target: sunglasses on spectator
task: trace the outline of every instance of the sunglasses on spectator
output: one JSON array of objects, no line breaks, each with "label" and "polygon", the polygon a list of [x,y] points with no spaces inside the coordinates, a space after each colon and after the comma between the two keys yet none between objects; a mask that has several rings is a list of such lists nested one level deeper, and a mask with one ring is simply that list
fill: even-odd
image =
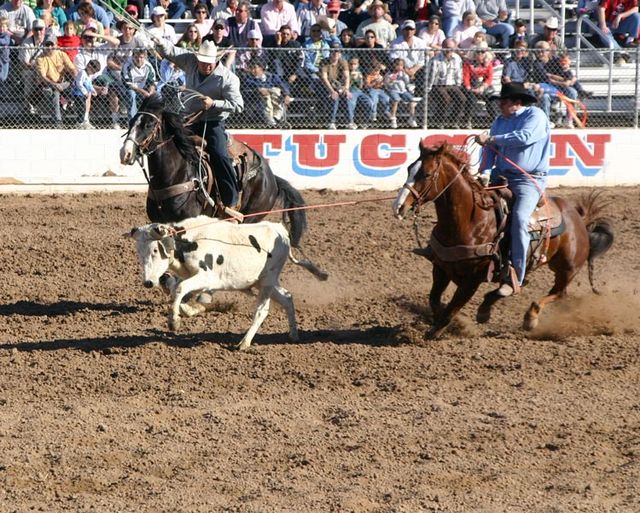
[{"label": "sunglasses on spectator", "polygon": [[311,33],[319,33],[322,31],[319,29],[311,29]]},{"label": "sunglasses on spectator", "polygon": [[37,27],[32,30],[36,31],[40,31],[44,30],[44,27]]},{"label": "sunglasses on spectator", "polygon": [[221,25],[218,25],[213,27],[215,28],[213,29],[218,30],[223,30],[225,27]]}]

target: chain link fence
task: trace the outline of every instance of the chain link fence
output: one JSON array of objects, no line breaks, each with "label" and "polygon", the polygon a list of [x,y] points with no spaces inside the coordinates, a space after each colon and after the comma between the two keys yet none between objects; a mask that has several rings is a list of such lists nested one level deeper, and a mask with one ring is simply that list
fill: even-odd
[{"label": "chain link fence", "polygon": [[[527,67],[538,58],[535,50],[524,51],[517,57],[514,51],[502,52],[497,50],[443,51],[341,48],[300,48],[283,49],[233,49],[224,54],[221,60],[240,77],[245,106],[244,112],[229,119],[226,127],[235,129],[432,128],[487,128],[497,113],[495,104],[487,99],[500,90],[503,74],[511,72],[513,59],[524,58]],[[72,69],[64,70],[57,81],[43,78],[50,65],[45,62],[58,52],[75,50],[52,47],[9,48],[9,68],[5,81],[0,75],[0,128],[107,128],[124,127],[146,94],[159,93],[167,98],[172,109],[181,110],[187,102],[198,100],[183,89],[181,73],[151,52],[137,52],[149,64],[144,75],[133,65],[135,50],[109,49],[97,62],[108,62],[92,77],[93,90],[87,103],[86,87]],[[556,127],[637,127],[639,70],[637,53],[625,59],[610,50],[569,52],[570,60],[563,70],[579,80],[571,87],[560,87],[560,94],[533,81],[530,86]]]}]

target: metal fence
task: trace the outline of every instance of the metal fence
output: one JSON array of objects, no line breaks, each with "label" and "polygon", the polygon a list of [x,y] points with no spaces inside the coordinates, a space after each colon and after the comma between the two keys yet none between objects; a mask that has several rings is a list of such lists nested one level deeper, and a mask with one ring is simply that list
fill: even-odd
[{"label": "metal fence", "polygon": [[[500,89],[502,77],[512,52],[436,51],[396,51],[380,49],[293,49],[236,49],[225,54],[222,61],[240,76],[245,111],[228,119],[227,128],[273,129],[392,128],[486,128],[496,114],[495,104],[487,98]],[[135,92],[128,80],[140,81],[140,73],[132,73],[123,79],[122,67],[131,66],[132,50],[106,50],[109,64],[92,80],[95,91],[89,107],[73,72],[64,72],[57,84],[42,79],[43,61],[61,48],[9,48],[9,68],[6,80],[0,80],[0,128],[95,128],[124,127],[146,93]],[[554,93],[532,86],[556,127],[579,126],[582,119],[588,127],[638,127],[639,53],[626,60],[611,50],[583,50],[579,55],[571,51],[572,62],[567,68],[578,80],[572,91],[561,91],[566,101]],[[136,85],[149,92],[159,92],[168,99],[172,109],[183,109],[196,100],[181,87],[179,72],[150,52],[145,56],[153,71],[147,80]],[[491,68],[491,78],[483,86],[477,72],[478,67]],[[535,59],[534,51],[530,50],[527,59]]]}]

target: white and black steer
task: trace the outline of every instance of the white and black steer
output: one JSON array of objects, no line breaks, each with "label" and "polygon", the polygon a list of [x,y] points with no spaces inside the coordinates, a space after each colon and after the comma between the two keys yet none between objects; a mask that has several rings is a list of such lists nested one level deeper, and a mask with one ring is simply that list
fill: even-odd
[{"label": "white and black steer", "polygon": [[291,294],[279,284],[280,273],[288,259],[308,270],[321,280],[327,280],[327,275],[308,260],[297,261],[291,253],[291,246],[286,228],[281,223],[263,222],[239,225],[202,216],[175,223],[165,224],[155,223],[132,229],[130,235],[136,240],[137,254],[143,269],[143,280],[146,287],[158,286],[162,276],[168,273],[178,278],[171,285],[172,304],[169,316],[169,328],[176,331],[180,325],[180,306],[184,297],[191,292],[223,290],[246,290],[254,286],[259,288],[256,311],[251,326],[238,346],[239,350],[249,347],[254,336],[268,314],[270,302],[272,298],[286,309],[288,318],[290,338],[295,341],[298,337],[296,318]]}]

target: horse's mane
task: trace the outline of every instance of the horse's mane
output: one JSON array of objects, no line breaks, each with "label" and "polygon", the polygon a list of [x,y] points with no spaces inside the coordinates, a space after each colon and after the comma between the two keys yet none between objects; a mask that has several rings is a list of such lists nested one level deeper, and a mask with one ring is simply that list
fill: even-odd
[{"label": "horse's mane", "polygon": [[495,200],[494,195],[487,191],[471,173],[471,156],[465,146],[455,146],[444,142],[436,148],[442,151],[442,156],[447,158],[453,162],[457,169],[461,169],[461,176],[469,185],[474,193],[479,193],[482,199],[480,207],[486,208],[488,199],[492,206]]},{"label": "horse's mane", "polygon": [[176,147],[183,158],[189,162],[198,162],[199,156],[195,144],[192,138],[193,132],[187,127],[184,124],[181,116],[173,111],[166,110],[166,104],[163,98],[158,95],[152,95],[144,100],[139,111],[146,111],[157,115],[164,120],[164,127],[167,133],[173,137],[173,141]]}]

